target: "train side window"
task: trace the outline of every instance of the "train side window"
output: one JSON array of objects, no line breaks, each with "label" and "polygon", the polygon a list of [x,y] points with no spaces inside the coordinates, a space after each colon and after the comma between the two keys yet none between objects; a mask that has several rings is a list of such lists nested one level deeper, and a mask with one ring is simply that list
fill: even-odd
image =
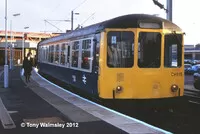
[{"label": "train side window", "polygon": [[141,68],[158,68],[160,67],[161,59],[161,34],[157,32],[141,32],[139,33],[138,46],[138,66]]},{"label": "train side window", "polygon": [[86,39],[88,40],[82,40],[82,51],[81,58],[82,56],[81,68],[84,69],[90,69],[90,65],[92,62],[91,50],[92,46],[91,48],[92,42],[91,44],[91,39]]},{"label": "train side window", "polygon": [[59,64],[59,45],[58,43],[55,47],[55,58],[54,62],[55,64]]},{"label": "train side window", "polygon": [[60,63],[61,65],[65,65],[65,61],[66,53],[66,43],[62,43],[64,44],[61,44],[61,58]]},{"label": "train side window", "polygon": [[50,62],[50,50],[51,46],[48,46],[47,53],[48,53],[47,58],[47,62]]},{"label": "train side window", "polygon": [[48,55],[47,50],[47,46],[44,46],[44,57],[43,62],[47,62],[47,56],[48,58],[47,53]]},{"label": "train side window", "polygon": [[41,46],[39,46],[38,53],[40,56],[38,58],[39,62],[43,61],[41,59]]},{"label": "train side window", "polygon": [[41,49],[41,62],[44,62],[45,60],[45,46],[42,46]]},{"label": "train side window", "polygon": [[53,63],[55,63],[55,55],[56,45],[54,43],[53,55]]},{"label": "train side window", "polygon": [[72,42],[72,55],[71,59],[72,57],[71,61],[72,59],[71,66],[71,67],[75,67],[78,68],[78,63],[79,59],[78,61],[79,53],[79,45],[80,47],[79,41],[74,41],[76,42]]},{"label": "train side window", "polygon": [[47,55],[48,57],[47,60],[48,58],[47,62],[50,62],[50,52],[51,46],[48,46],[48,55]]},{"label": "train side window", "polygon": [[42,63],[42,46],[40,46],[40,60]]},{"label": "train side window", "polygon": [[134,47],[133,49],[134,41],[134,33],[129,31],[109,31],[107,35],[107,66],[111,68],[129,68],[133,66],[134,60]]},{"label": "train side window", "polygon": [[54,45],[51,45],[49,51],[49,62],[52,63],[53,63],[54,55]]},{"label": "train side window", "polygon": [[66,49],[67,53],[67,57],[66,61],[67,63],[66,64],[69,68],[70,62],[70,55],[71,47],[69,42],[67,45],[67,51]]}]

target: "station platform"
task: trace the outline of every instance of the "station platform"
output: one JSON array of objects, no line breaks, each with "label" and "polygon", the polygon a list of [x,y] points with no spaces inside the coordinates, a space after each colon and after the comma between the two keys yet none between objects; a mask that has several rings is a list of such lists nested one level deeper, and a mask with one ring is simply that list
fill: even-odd
[{"label": "station platform", "polygon": [[31,76],[31,82],[27,83],[24,81],[24,77],[20,76],[20,67],[15,67],[14,69],[9,71],[9,88],[3,88],[3,73],[1,73],[0,80],[0,117],[1,121],[0,128],[0,134],[9,133],[18,133],[22,134],[26,133],[33,134],[37,133],[60,134],[68,133],[79,134],[103,134],[124,134],[128,133],[133,134],[167,134],[171,132],[169,132],[146,123],[122,114],[116,112],[93,102],[87,100],[64,89],[48,81],[42,77],[34,70]]}]

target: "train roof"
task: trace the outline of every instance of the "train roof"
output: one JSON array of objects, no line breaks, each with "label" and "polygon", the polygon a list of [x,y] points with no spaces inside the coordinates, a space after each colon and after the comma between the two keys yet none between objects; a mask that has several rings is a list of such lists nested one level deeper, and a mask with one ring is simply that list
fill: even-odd
[{"label": "train roof", "polygon": [[51,38],[45,40],[40,42],[39,45],[42,45],[48,43],[68,39],[77,37],[85,35],[84,36],[97,33],[105,29],[106,28],[125,28],[123,29],[130,28],[141,28],[139,25],[140,22],[155,23],[156,23],[161,26],[158,28],[165,29],[170,29],[173,31],[182,31],[180,27],[177,26],[177,25],[170,21],[153,15],[141,14],[129,14],[131,15],[127,15],[118,17],[105,21],[95,24],[76,30],[61,34],[61,35]]}]

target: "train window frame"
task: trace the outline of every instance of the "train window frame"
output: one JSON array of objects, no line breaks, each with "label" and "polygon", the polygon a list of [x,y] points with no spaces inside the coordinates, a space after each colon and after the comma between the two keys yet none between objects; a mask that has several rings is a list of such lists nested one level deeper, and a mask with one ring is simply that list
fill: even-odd
[{"label": "train window frame", "polygon": [[[93,42],[93,37],[89,37],[85,38],[82,38],[78,40],[76,40],[70,41],[70,45],[67,46],[70,46],[70,62],[69,66],[70,66],[69,68],[76,70],[81,70],[79,71],[87,72],[91,73],[92,72],[93,58],[93,45],[94,47]],[[87,69],[81,68],[82,56],[82,41],[85,40],[86,40],[89,39],[91,40],[91,45],[90,54],[91,56],[90,65],[89,69]],[[72,64],[72,51],[73,51],[72,49],[73,45],[72,47],[74,41],[78,41],[80,42],[78,58],[78,67],[73,67]]]},{"label": "train window frame", "polygon": [[[52,64],[53,64],[54,60],[54,45],[52,44],[53,45],[49,45],[49,57],[48,60],[49,58],[48,62]],[[52,48],[53,48],[53,49],[52,50]]]},{"label": "train window frame", "polygon": [[47,63],[48,61],[48,50],[49,48],[46,44],[45,47],[46,48],[45,51],[45,58],[44,62]]},{"label": "train window frame", "polygon": [[52,63],[59,65],[60,63],[60,45],[61,44],[58,43],[54,44],[54,62]]},{"label": "train window frame", "polygon": [[[62,42],[60,45],[60,64],[61,66],[65,66],[66,64],[66,45],[67,43],[66,42]],[[64,49],[63,50],[63,48],[64,48]]]},{"label": "train window frame", "polygon": [[45,46],[40,46],[40,47],[39,51],[40,49],[40,53],[41,57],[39,58],[40,60],[40,62],[45,63],[47,62],[47,46],[43,45]]},{"label": "train window frame", "polygon": [[[57,42],[55,42],[51,44],[47,44],[48,49],[47,49],[49,53],[48,54],[47,53],[48,59],[47,63],[50,64],[58,66],[67,68],[75,70],[79,70],[85,72],[91,73],[92,71],[92,69],[94,57],[93,53],[94,45],[93,38],[95,37],[92,35],[88,36],[86,38],[82,38],[74,40],[70,40],[66,42],[55,43]],[[90,63],[89,69],[87,69],[81,68],[82,52],[82,41],[84,40],[89,40],[91,41],[90,54],[91,59],[89,65]],[[60,53],[59,58],[61,61],[61,47],[63,43],[65,44],[66,50],[65,65],[59,64],[55,64],[55,59],[56,45],[60,44],[58,45],[60,46],[59,53]],[[72,64],[72,55],[73,49],[72,51],[73,43],[75,42],[78,41],[79,43],[79,49],[77,49],[78,53],[78,67],[73,67]],[[50,62],[50,58],[49,57],[52,52],[51,53],[51,49],[53,46],[53,62]],[[67,58],[70,61],[68,62],[67,63]]]},{"label": "train window frame", "polygon": [[[146,68],[156,69],[161,67],[161,62],[162,44],[162,35],[160,31],[141,31],[139,32],[138,33],[138,43],[137,57],[138,57],[137,61],[138,61],[137,65],[138,67],[143,69]],[[149,37],[152,36],[151,40],[150,41]],[[150,49],[153,50],[153,54],[150,50]],[[144,41],[142,42],[142,44],[140,40]],[[160,51],[155,51],[155,50],[159,50]],[[154,34],[158,33],[156,34],[158,35],[154,35]],[[153,35],[149,35],[149,34],[153,34]],[[145,39],[140,39],[143,38]],[[158,38],[159,36],[159,40]],[[141,35],[142,34],[144,35]],[[149,53],[150,52],[152,53]],[[146,55],[148,56],[145,56]],[[149,56],[150,55],[152,56]]]},{"label": "train window frame", "polygon": [[49,63],[49,60],[51,59],[49,59],[50,47],[51,46],[47,45],[47,63]]},{"label": "train window frame", "polygon": [[[38,56],[39,62],[49,64],[55,65],[59,65],[60,64],[55,64],[54,61],[54,56],[55,50],[54,52],[55,48],[55,44],[43,44],[45,45],[41,45],[39,48],[40,56],[39,58]],[[46,53],[44,50],[43,53],[45,52],[45,55],[42,55],[40,51],[42,51],[41,48],[46,48],[45,51],[46,49]],[[52,60],[53,58],[53,62],[51,62],[51,57],[50,57],[52,53],[53,57]],[[51,49],[53,46],[53,51],[51,51]]]},{"label": "train window frame", "polygon": [[43,60],[43,46],[41,46],[40,49],[40,56],[41,54],[40,59],[41,63]]},{"label": "train window frame", "polygon": [[[167,68],[179,68],[183,66],[182,59],[183,58],[182,55],[183,51],[182,50],[182,46],[183,34],[178,34],[168,33],[164,35],[164,67]],[[174,50],[176,46],[176,60],[174,63],[173,56],[173,45],[174,47],[175,45]],[[171,40],[167,42],[167,40],[166,42],[167,35],[169,39],[169,35],[170,36],[172,37]],[[178,36],[182,37],[181,38],[181,43],[179,38],[178,40],[179,37]],[[169,58],[167,57],[171,57],[171,59]],[[173,41],[170,41],[172,40],[173,38]],[[167,48],[168,46],[168,50]],[[171,53],[170,51],[171,49]],[[178,55],[178,59],[177,57]],[[174,41],[176,42],[173,42]]]},{"label": "train window frame", "polygon": [[[108,31],[106,36],[107,40],[106,45],[107,43],[107,66],[110,68],[130,68],[134,67],[134,54],[135,48],[134,50],[135,36],[135,32],[134,32],[130,30],[128,31],[124,30],[120,30],[114,31],[116,30],[110,30],[112,31]],[[128,40],[128,45],[127,42],[127,38],[126,41],[124,37],[128,37],[127,36],[123,36],[123,41],[121,35],[124,34],[125,33],[131,33],[132,34],[131,38],[128,38],[132,40]],[[121,36],[115,37],[114,35],[119,33],[120,35]],[[115,34],[112,35],[112,33],[113,33]],[[116,58],[119,57],[121,58]],[[109,35],[110,33],[111,35]],[[111,38],[109,37],[111,36]],[[119,55],[120,53],[120,57]]]},{"label": "train window frame", "polygon": [[39,46],[38,53],[40,56],[38,57],[38,61],[41,62],[42,61],[41,58],[41,47],[43,46]]},{"label": "train window frame", "polygon": [[[57,65],[63,67],[69,68],[70,67],[70,60],[69,60],[69,62],[67,62],[68,57],[69,58],[70,59],[70,56],[71,55],[68,56],[68,51],[68,47],[70,47],[70,42],[69,41],[67,42],[61,42],[59,45],[59,62],[60,64],[55,64]],[[61,58],[62,49],[62,45],[66,46],[65,47],[65,49],[64,54],[65,52],[64,60],[64,64],[61,64]],[[52,63],[48,63],[51,64],[52,64]],[[69,51],[69,55],[70,53]],[[54,64],[56,63],[53,63]]]},{"label": "train window frame", "polygon": [[[64,51],[65,55],[65,65],[68,69],[69,68],[70,60],[68,60],[70,57],[70,51],[69,53],[68,50],[69,46],[70,48],[70,42],[65,42],[65,53]],[[68,52],[69,54],[69,55],[68,57]]]},{"label": "train window frame", "polygon": [[[75,69],[80,67],[79,62],[80,64],[80,59],[79,61],[80,57],[80,42],[81,44],[80,40],[75,40],[71,41],[71,50],[70,55],[71,57],[70,62],[71,60],[70,65],[71,68],[75,68]],[[77,42],[78,42],[78,44],[77,43],[75,47],[75,43]],[[74,50],[76,53],[73,54]],[[73,58],[73,55],[77,55],[75,56]],[[78,49],[77,46],[77,44],[78,45]],[[73,63],[74,61],[74,65]],[[75,63],[76,62],[78,63]]]},{"label": "train window frame", "polygon": [[66,46],[67,44],[66,49],[66,67],[70,68],[71,66],[71,42],[67,42]]},{"label": "train window frame", "polygon": [[[80,68],[84,70],[90,70],[93,58],[92,60],[92,52],[93,48],[92,45],[93,47],[92,43],[93,43],[91,38],[88,39],[82,39],[81,43],[82,41],[81,48],[81,60],[82,58],[81,63],[81,67]],[[83,52],[89,52],[90,56],[89,54],[89,59],[88,57],[86,58],[85,58],[87,56],[84,55],[83,54]],[[89,66],[85,66],[85,64],[86,64],[89,63]],[[88,62],[84,64],[84,61]],[[84,58],[83,56],[84,56],[85,56]]]}]

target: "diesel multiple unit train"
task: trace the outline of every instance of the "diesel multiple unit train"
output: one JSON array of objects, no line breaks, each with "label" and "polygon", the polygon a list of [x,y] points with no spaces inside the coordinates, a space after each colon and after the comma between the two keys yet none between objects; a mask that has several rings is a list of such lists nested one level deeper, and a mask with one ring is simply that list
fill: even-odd
[{"label": "diesel multiple unit train", "polygon": [[76,30],[68,32],[52,38],[47,39],[38,43],[38,66],[39,72],[52,76],[61,81],[75,87],[79,90],[99,99],[112,100],[159,100],[175,100],[182,97],[184,92],[184,56],[183,33],[180,27],[165,19],[151,15],[143,14],[132,14],[118,17]]}]

